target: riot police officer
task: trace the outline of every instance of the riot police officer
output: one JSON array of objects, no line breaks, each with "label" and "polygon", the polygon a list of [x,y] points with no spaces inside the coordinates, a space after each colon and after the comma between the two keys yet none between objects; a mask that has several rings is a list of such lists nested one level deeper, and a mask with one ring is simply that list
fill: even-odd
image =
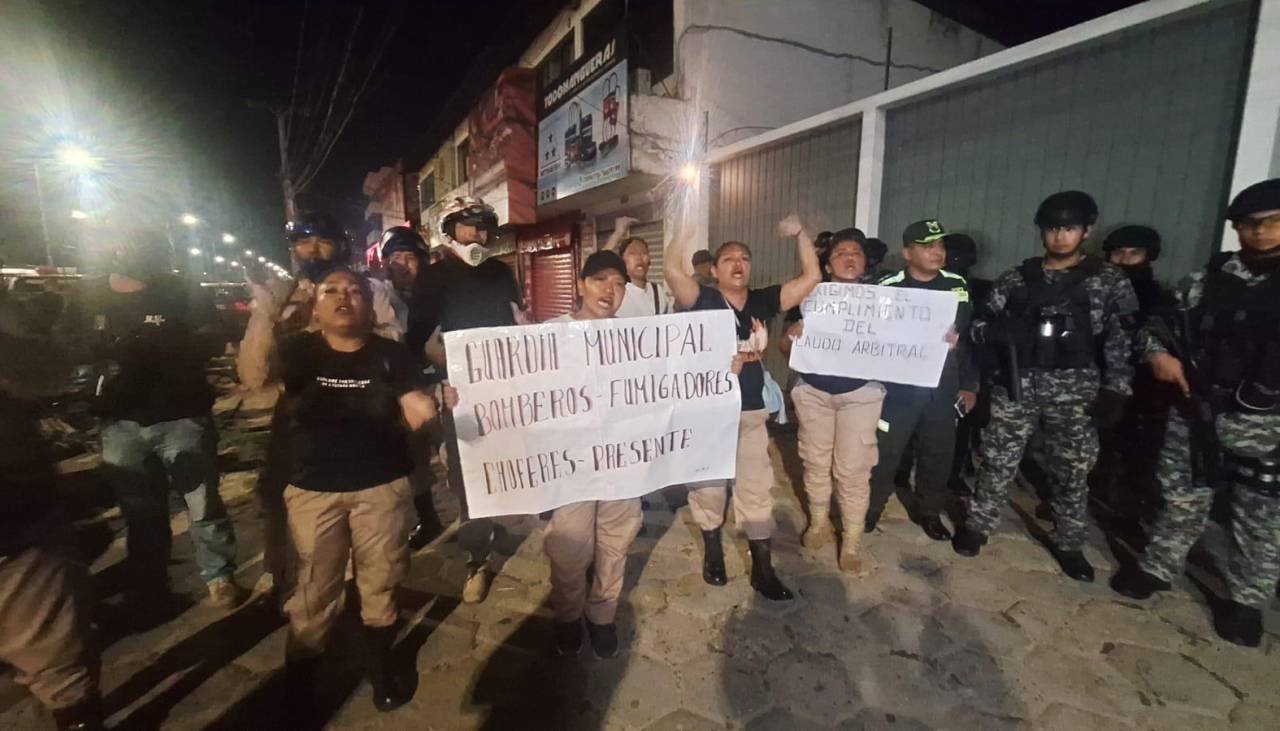
[{"label": "riot police officer", "polygon": [[975,318],[972,334],[977,343],[988,343],[1003,352],[1002,376],[993,387],[990,424],[982,435],[982,465],[966,519],[953,538],[953,547],[960,555],[975,556],[999,522],[1009,486],[1031,434],[1039,429],[1045,437],[1047,469],[1053,481],[1054,554],[1065,574],[1081,581],[1093,581],[1095,571],[1081,550],[1086,538],[1087,476],[1098,455],[1097,425],[1114,424],[1120,417],[1131,382],[1130,335],[1124,322],[1137,310],[1132,286],[1119,268],[1084,253],[1082,247],[1092,232],[1099,211],[1092,197],[1078,190],[1055,193],[1042,202],[1034,218],[1046,255],[1029,259],[998,277],[988,299]]},{"label": "riot police officer", "polygon": [[[1112,588],[1124,595],[1141,600],[1167,588],[1203,529],[1212,502],[1214,477],[1223,477],[1229,486],[1231,511],[1229,554],[1225,573],[1229,600],[1214,622],[1218,634],[1229,641],[1250,647],[1260,644],[1262,630],[1261,609],[1273,594],[1280,572],[1280,179],[1271,179],[1246,188],[1230,204],[1227,215],[1240,240],[1241,251],[1216,254],[1207,266],[1183,279],[1175,293],[1179,313],[1173,322],[1152,320],[1142,331],[1142,352],[1157,380],[1174,385],[1185,397],[1170,416],[1157,472],[1164,501],[1152,538],[1138,565],[1121,571],[1113,579]],[[1215,475],[1214,451],[1221,455],[1221,475]]]}]

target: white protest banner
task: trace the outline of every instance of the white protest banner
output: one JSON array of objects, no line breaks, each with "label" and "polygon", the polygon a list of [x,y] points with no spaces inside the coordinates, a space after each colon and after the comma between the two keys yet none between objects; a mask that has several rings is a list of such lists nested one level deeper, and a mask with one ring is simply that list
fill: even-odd
[{"label": "white protest banner", "polygon": [[789,364],[796,372],[848,377],[931,387],[937,387],[949,348],[946,337],[955,320],[958,298],[952,292],[831,282],[819,284],[801,306],[803,333],[793,345]]},{"label": "white protest banner", "polygon": [[449,381],[458,391],[459,403],[453,411],[470,517],[538,513],[574,502],[638,497],[671,484],[733,478],[740,407],[738,379],[728,371],[737,348],[734,318],[728,310],[651,317],[573,321],[455,331],[445,334]]}]

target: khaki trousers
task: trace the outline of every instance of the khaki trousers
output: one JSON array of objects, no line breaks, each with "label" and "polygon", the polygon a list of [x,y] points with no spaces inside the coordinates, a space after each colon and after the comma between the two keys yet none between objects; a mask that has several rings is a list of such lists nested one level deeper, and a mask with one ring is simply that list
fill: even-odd
[{"label": "khaki trousers", "polygon": [[[770,538],[774,525],[771,489],[774,481],[773,467],[768,454],[767,410],[742,411],[739,425],[733,497],[735,523],[751,541]],[[689,503],[692,516],[701,530],[708,531],[720,528],[724,521],[727,486],[723,483],[701,483],[689,485]]]},{"label": "khaki trousers", "polygon": [[13,666],[18,681],[51,710],[62,710],[90,700],[96,696],[97,655],[88,645],[88,577],[85,567],[58,549],[37,545],[13,556],[0,558],[0,662]]},{"label": "khaki trousers", "polygon": [[347,562],[351,558],[361,605],[361,619],[367,627],[388,627],[398,619],[394,592],[407,574],[409,559],[408,536],[416,520],[408,478],[401,478],[386,484],[347,493],[330,493],[307,490],[291,485],[284,492],[290,535],[299,558],[296,588],[284,607],[290,623],[286,654],[297,659],[321,654],[342,609]]},{"label": "khaki trousers", "polygon": [[881,384],[872,382],[852,392],[834,395],[803,383],[794,386],[791,395],[799,420],[798,449],[804,464],[804,484],[810,508],[829,509],[833,490],[833,472],[836,497],[845,524],[861,524],[865,518],[870,498],[870,474],[878,459],[877,427],[886,390]]},{"label": "khaki trousers", "polygon": [[[641,501],[637,498],[611,501],[586,501],[556,508],[544,531],[544,548],[551,565],[551,604],[557,622],[572,622],[585,617],[595,625],[610,624],[614,619],[623,583],[626,555],[641,526],[642,518]],[[587,573],[588,567],[594,567],[594,578],[588,594]]]}]

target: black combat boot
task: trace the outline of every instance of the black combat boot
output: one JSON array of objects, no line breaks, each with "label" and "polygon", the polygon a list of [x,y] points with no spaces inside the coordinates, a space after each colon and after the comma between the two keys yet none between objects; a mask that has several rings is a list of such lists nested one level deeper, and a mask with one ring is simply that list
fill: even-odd
[{"label": "black combat boot", "polygon": [[1053,553],[1064,573],[1071,578],[1081,582],[1092,583],[1095,579],[1095,573],[1094,568],[1081,551],[1065,551],[1055,550]]},{"label": "black combat boot", "polygon": [[953,550],[960,555],[968,557],[978,556],[982,547],[986,544],[988,539],[986,535],[966,526],[962,525],[956,531],[952,539]]},{"label": "black combat boot", "polygon": [[608,659],[617,657],[619,653],[619,641],[616,624],[612,623],[598,625],[588,620],[586,623],[587,633],[594,653],[598,659]]},{"label": "black combat boot", "polygon": [[704,544],[703,578],[706,583],[716,586],[724,586],[727,582],[727,577],[721,540],[721,532],[718,528],[710,531],[702,531]]},{"label": "black combat boot", "polygon": [[766,598],[772,601],[788,601],[793,599],[794,595],[777,577],[771,564],[771,543],[769,539],[748,540],[752,564],[750,576],[750,584],[758,592]]},{"label": "black combat boot", "polygon": [[1167,590],[1171,588],[1170,582],[1164,580],[1142,569],[1136,565],[1122,568],[1112,579],[1110,583],[1111,588],[1118,593],[1133,599],[1144,600],[1148,598],[1157,591]]},{"label": "black combat boot", "polygon": [[293,658],[287,657],[284,671],[285,707],[289,728],[308,728],[312,725],[310,721],[315,705],[317,678],[320,661],[319,655],[314,657]]},{"label": "black combat boot", "polygon": [[406,678],[401,677],[395,670],[391,655],[391,650],[396,634],[396,626],[392,626],[383,628],[364,627],[364,633],[368,654],[368,677],[372,690],[373,704],[378,711],[385,712],[396,709],[408,702],[412,697],[414,689],[410,687]]},{"label": "black combat boot", "polygon": [[935,541],[945,541],[949,540],[953,537],[951,532],[947,528],[939,516],[928,516],[920,519],[919,524],[926,536]]},{"label": "black combat boot", "polygon": [[73,706],[54,710],[53,714],[57,731],[100,731],[104,729],[100,701],[96,696]]},{"label": "black combat boot", "polygon": [[1258,647],[1261,641],[1262,629],[1262,618],[1260,609],[1229,600],[1215,617],[1215,629],[1221,638],[1238,645],[1249,647]]}]

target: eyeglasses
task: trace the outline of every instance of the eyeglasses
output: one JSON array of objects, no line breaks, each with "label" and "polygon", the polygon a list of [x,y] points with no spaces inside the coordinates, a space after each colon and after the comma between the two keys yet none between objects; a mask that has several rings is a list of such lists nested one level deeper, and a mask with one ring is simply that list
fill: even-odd
[{"label": "eyeglasses", "polygon": [[1258,230],[1264,228],[1271,228],[1280,225],[1280,214],[1275,214],[1260,218],[1244,218],[1232,222],[1234,228],[1238,230]]}]

